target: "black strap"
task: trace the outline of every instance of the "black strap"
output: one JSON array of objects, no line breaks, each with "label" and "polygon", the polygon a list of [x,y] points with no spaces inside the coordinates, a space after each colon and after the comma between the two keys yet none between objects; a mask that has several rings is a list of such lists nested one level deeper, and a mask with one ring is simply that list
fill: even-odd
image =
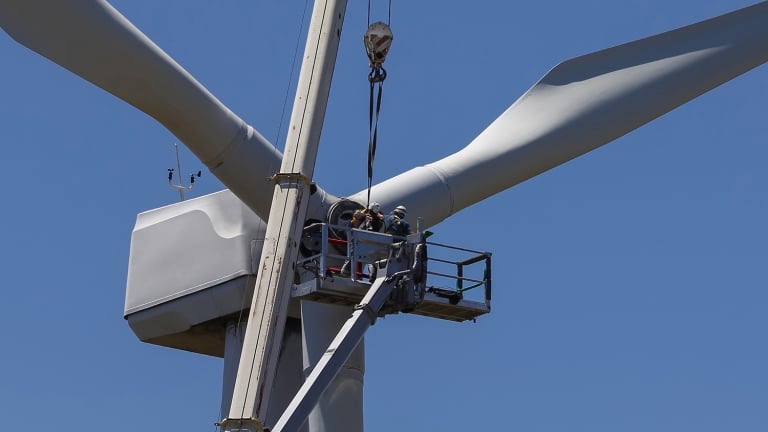
[{"label": "black strap", "polygon": [[[373,165],[375,157],[377,141],[377,134],[382,95],[383,81],[386,76],[386,72],[381,67],[372,71],[369,76],[370,86],[369,109],[369,135],[368,158],[368,183],[366,209],[370,204],[370,196],[372,184],[373,172]],[[378,91],[376,99],[376,108],[374,114],[374,87],[378,83]]]}]

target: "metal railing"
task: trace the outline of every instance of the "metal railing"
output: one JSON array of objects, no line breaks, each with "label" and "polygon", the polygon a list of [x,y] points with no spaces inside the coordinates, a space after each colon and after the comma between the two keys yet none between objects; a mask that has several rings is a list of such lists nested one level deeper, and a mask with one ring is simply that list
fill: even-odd
[{"label": "metal railing", "polygon": [[[390,244],[407,239],[380,233],[353,229],[348,226],[341,226],[322,223],[316,223],[305,227],[302,242],[305,246],[305,256],[297,261],[298,266],[312,269],[317,277],[348,277],[355,282],[367,282],[367,275],[364,269],[365,265],[386,258]],[[483,287],[482,301],[490,308],[492,286],[491,269],[491,253],[464,248],[433,242],[425,242],[428,246],[427,261],[427,291],[450,299],[457,302],[464,298],[465,294],[477,288]],[[331,261],[349,266],[349,275],[341,275],[341,267],[330,265]]]},{"label": "metal railing", "polygon": [[[448,297],[458,301],[464,298],[464,294],[471,290],[482,287],[484,288],[483,299],[489,309],[490,305],[492,288],[491,267],[491,253],[464,248],[433,242],[427,242],[428,248],[428,274],[436,278],[428,278],[427,291]],[[434,270],[433,263],[445,264],[440,269],[447,268],[443,271]],[[447,281],[455,286],[453,287],[439,286],[439,281]],[[437,259],[436,255],[442,257]],[[449,256],[443,259],[442,256]],[[435,253],[436,248],[439,252]]]}]

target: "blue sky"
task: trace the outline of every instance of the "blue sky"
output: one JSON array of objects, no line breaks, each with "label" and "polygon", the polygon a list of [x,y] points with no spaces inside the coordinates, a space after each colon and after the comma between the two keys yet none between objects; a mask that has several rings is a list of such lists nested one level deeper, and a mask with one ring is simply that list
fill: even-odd
[{"label": "blue sky", "polygon": [[[366,431],[481,430],[566,431],[762,431],[768,423],[768,347],[765,342],[768,300],[768,198],[768,123],[766,117],[768,70],[764,65],[610,144],[458,213],[435,228],[435,240],[494,253],[494,312],[473,323],[456,324],[411,316],[392,316],[378,322],[367,335]],[[174,137],[146,115],[15,43],[3,33],[0,37],[0,130],[4,183],[0,261],[3,283],[0,322],[0,419],[41,429],[78,430],[109,426],[111,431],[162,430],[212,430],[219,413],[222,360],[140,343],[122,318],[130,234],[138,212],[177,202],[178,194],[167,186],[166,169],[175,166]],[[374,181],[378,181],[460,150],[553,66],[566,59],[682,26],[749,5],[751,1],[489,1],[470,6],[457,2],[395,2],[392,7],[393,46],[388,61]],[[293,95],[289,79],[304,2],[167,0],[162,2],[120,0],[112,3],[231,109],[281,148]],[[367,2],[350,2],[314,180],[338,196],[353,193],[366,187],[368,72],[362,45]],[[183,148],[183,171],[205,170],[190,197],[215,192],[223,187]],[[374,19],[386,19],[385,2],[374,2]]]}]

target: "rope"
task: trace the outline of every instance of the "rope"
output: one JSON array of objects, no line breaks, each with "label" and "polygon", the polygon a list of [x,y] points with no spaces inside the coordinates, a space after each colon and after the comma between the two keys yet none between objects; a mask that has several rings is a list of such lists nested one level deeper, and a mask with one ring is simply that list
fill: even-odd
[{"label": "rope", "polygon": [[[368,18],[367,24],[369,25],[371,24],[370,20],[371,14],[371,0],[368,0],[367,15],[367,20]],[[389,0],[388,5],[388,16],[387,25],[391,25],[391,12],[392,0]]]},{"label": "rope", "polygon": [[288,100],[290,93],[290,87],[296,69],[296,65],[299,54],[300,43],[302,38],[302,34],[301,30],[303,29],[306,19],[308,0],[305,0],[305,4],[303,10],[300,24],[297,32],[297,36],[290,71],[286,85],[286,89],[283,104],[281,110],[281,114],[277,131],[277,135],[273,145],[276,147],[280,140],[280,136],[286,115],[286,109]]}]

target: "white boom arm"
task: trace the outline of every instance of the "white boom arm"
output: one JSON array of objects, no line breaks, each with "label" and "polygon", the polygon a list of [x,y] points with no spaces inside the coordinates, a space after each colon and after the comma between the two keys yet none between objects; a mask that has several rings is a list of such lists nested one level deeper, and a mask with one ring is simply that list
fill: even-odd
[{"label": "white boom arm", "polygon": [[288,134],[285,153],[280,172],[274,176],[275,186],[253,299],[251,306],[229,415],[222,423],[224,431],[256,432],[263,431],[283,335],[302,229],[306,216],[311,181],[324,118],[347,0],[317,0],[315,3]]}]

